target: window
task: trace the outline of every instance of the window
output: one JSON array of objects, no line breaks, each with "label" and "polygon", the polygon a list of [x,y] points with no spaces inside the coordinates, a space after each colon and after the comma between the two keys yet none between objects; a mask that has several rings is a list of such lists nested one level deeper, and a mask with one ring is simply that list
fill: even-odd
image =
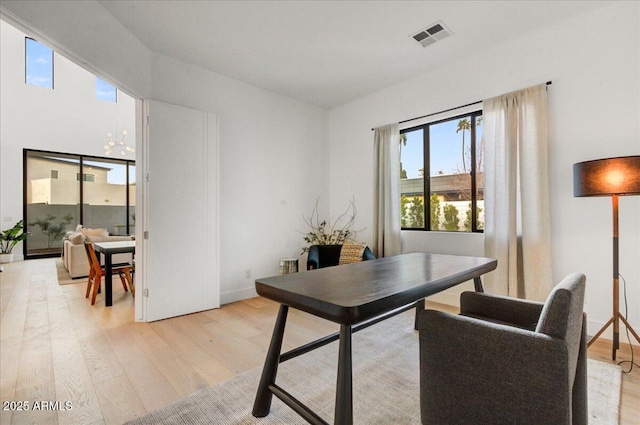
[{"label": "window", "polygon": [[484,228],[483,172],[482,111],[472,113],[426,124],[401,131],[400,144],[401,153],[400,157],[401,223],[403,230],[422,230],[472,232],[480,231]]},{"label": "window", "polygon": [[31,38],[25,38],[25,82],[28,84],[53,89],[53,50]]},{"label": "window", "polygon": [[[86,182],[94,182],[95,180],[95,176],[92,174],[83,174],[82,176],[82,180]],[[80,181],[80,173],[77,173],[76,176],[76,180],[79,181]]]},{"label": "window", "polygon": [[117,89],[113,86],[96,76],[96,99],[114,103],[117,103]]},{"label": "window", "polygon": [[71,154],[29,150],[24,149],[24,183],[25,191],[24,206],[25,228],[32,235],[24,242],[25,258],[33,258],[60,255],[63,243],[62,239],[66,232],[75,229],[78,224],[95,228],[106,228],[109,233],[117,235],[129,235],[135,233],[135,162],[128,160],[93,157]]}]

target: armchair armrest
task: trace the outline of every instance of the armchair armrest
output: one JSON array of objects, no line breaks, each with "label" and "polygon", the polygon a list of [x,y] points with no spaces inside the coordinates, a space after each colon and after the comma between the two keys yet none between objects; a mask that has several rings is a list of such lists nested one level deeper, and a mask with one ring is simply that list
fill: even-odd
[{"label": "armchair armrest", "polygon": [[533,331],[536,327],[544,304],[531,301],[504,297],[485,293],[475,292],[463,292],[460,298],[460,314],[466,316],[484,318],[513,325],[525,329]]},{"label": "armchair armrest", "polygon": [[319,265],[319,252],[318,247],[314,245],[309,247],[307,263],[307,270],[319,269],[318,263]]},{"label": "armchair armrest", "polygon": [[508,326],[426,309],[420,313],[418,322],[420,345],[420,391],[422,424],[480,423],[526,423],[571,425],[569,396],[568,355],[564,341],[542,334]]}]

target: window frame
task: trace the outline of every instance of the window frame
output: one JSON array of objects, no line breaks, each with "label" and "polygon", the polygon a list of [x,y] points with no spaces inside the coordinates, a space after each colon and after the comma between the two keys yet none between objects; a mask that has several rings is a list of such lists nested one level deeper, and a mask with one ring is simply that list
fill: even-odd
[{"label": "window frame", "polygon": [[[110,84],[110,83],[96,75],[95,78],[95,99],[99,101],[110,103],[118,104],[118,97],[119,99],[118,93],[119,91],[117,87]],[[114,90],[114,98],[113,100],[109,100],[98,97],[98,81],[99,81],[113,88]]]},{"label": "window frame", "polygon": [[82,173],[82,178],[81,180],[81,175],[80,173],[76,173],[76,181],[91,182],[95,182],[95,175],[93,174]]},{"label": "window frame", "polygon": [[[135,212],[135,205],[131,205],[132,200],[130,190],[132,182],[131,177],[135,178],[135,174],[131,174],[131,167],[136,165],[136,161],[131,159],[104,157],[80,154],[23,148],[23,170],[22,174],[23,186],[23,216],[25,220],[25,232],[29,231],[28,218],[28,161],[30,154],[43,155],[47,155],[77,158],[79,167],[79,175],[85,176],[90,174],[85,173],[84,165],[85,161],[103,161],[113,163],[123,163],[125,166],[126,177],[125,192],[126,202],[125,209],[129,212],[132,206]],[[84,223],[84,185],[90,182],[83,178],[75,180],[79,183],[77,189],[79,191],[78,212],[77,218],[79,223]],[[61,253],[52,253],[36,254],[28,252],[28,238],[23,244],[23,254],[25,260],[43,258],[59,257]],[[130,215],[128,212],[125,219],[126,231],[129,234],[131,227],[136,224],[130,220]]]},{"label": "window frame", "polygon": [[[414,126],[405,128],[400,130],[400,134],[421,130],[423,134],[423,160],[424,174],[423,183],[424,225],[422,228],[418,227],[401,227],[402,231],[450,232],[455,233],[484,233],[484,228],[478,228],[477,205],[478,201],[477,184],[477,150],[476,129],[477,118],[483,116],[483,109],[476,109],[462,114],[434,120]],[[463,119],[469,117],[471,126],[469,133],[470,133],[471,168],[470,172],[471,188],[471,232],[434,229],[431,229],[431,196],[430,151],[431,147],[430,138],[430,127],[441,123]]]},{"label": "window frame", "polygon": [[[48,46],[32,37],[25,36],[24,47],[24,80],[25,84],[36,87],[47,88],[45,89],[55,90],[55,52],[53,48],[48,47]],[[35,84],[29,83],[27,80],[28,73],[27,64],[27,51],[28,39],[43,46],[51,50],[51,87]]]}]

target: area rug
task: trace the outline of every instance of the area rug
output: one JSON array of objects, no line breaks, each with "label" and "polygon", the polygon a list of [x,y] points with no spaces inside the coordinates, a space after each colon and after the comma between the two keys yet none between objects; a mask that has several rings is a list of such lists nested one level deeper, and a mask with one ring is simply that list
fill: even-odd
[{"label": "area rug", "polygon": [[[408,312],[353,334],[353,394],[354,424],[420,424],[418,335],[413,329],[413,313]],[[253,418],[251,411],[261,371],[260,367],[193,394],[183,399],[131,421],[126,424],[202,424],[235,425],[261,424],[265,425],[286,424],[307,424],[304,420],[274,396],[270,414],[263,418]],[[338,346],[335,342],[324,347],[281,364],[279,368],[277,380],[278,384],[315,411],[325,420],[332,424],[334,411],[337,356]],[[619,366],[588,360],[590,425],[618,425],[621,372]]]},{"label": "area rug", "polygon": [[72,279],[70,275],[63,265],[62,259],[56,259],[55,261],[57,273],[58,284],[63,285],[77,283],[84,281],[80,278],[76,279]]}]

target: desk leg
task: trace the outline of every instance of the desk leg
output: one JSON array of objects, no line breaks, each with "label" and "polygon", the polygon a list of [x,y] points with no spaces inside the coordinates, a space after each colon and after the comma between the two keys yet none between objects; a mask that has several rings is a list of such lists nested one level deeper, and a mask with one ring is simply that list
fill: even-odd
[{"label": "desk leg", "polygon": [[337,383],[334,425],[353,425],[353,417],[352,376],[352,330],[351,326],[341,325],[340,332],[339,357],[338,362]]},{"label": "desk leg", "polygon": [[252,413],[254,417],[264,417],[268,415],[270,408],[273,395],[269,389],[269,386],[275,384],[277,370],[279,363],[288,309],[287,305],[281,305],[279,311],[274,328],[270,344],[262,373],[253,408]]},{"label": "desk leg", "polygon": [[424,310],[425,308],[425,299],[420,299],[422,300],[417,301],[416,306],[415,316],[414,323],[414,330],[418,330],[418,319],[420,311]]},{"label": "desk leg", "polygon": [[484,292],[484,291],[481,279],[480,277],[476,277],[475,279],[474,277],[474,283],[475,291],[478,292]]},{"label": "desk leg", "polygon": [[105,252],[105,274],[106,272],[105,279],[105,306],[108,307],[112,306],[112,255]]}]

